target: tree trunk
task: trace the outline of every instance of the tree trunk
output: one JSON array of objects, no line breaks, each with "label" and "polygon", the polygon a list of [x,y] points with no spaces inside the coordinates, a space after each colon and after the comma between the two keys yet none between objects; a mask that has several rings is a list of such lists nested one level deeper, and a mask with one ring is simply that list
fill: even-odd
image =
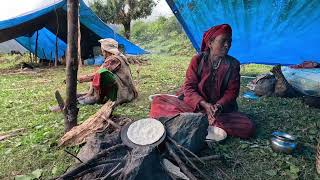
[{"label": "tree trunk", "polygon": [[129,41],[130,37],[130,31],[131,21],[123,23],[124,29],[125,33],[124,31],[124,35]]},{"label": "tree trunk", "polygon": [[65,125],[65,132],[67,132],[73,127],[77,125],[77,117],[79,109],[77,107],[77,101],[76,97],[77,83],[78,60],[78,48],[77,50],[78,42],[78,27],[77,29],[78,21],[78,16],[79,0],[68,0],[67,3],[68,10],[67,14],[68,26],[67,49],[66,68],[66,100],[64,110],[66,115],[64,123]]}]

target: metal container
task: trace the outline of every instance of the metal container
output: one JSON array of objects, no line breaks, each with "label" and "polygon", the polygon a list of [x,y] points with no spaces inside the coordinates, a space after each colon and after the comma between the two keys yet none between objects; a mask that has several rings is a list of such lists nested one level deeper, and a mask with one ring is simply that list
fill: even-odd
[{"label": "metal container", "polygon": [[273,132],[272,135],[271,140],[270,138],[271,148],[276,152],[281,152],[285,153],[290,154],[297,148],[297,144],[296,139],[295,137],[289,134],[283,132],[275,131],[277,132]]}]

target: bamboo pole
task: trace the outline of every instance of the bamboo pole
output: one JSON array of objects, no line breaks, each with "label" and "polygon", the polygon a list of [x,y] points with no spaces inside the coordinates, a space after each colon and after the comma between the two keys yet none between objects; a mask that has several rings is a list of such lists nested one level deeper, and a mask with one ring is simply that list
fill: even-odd
[{"label": "bamboo pole", "polygon": [[78,42],[77,44],[78,37],[78,33],[77,29],[78,23],[77,17],[78,17],[79,0],[68,0],[67,3],[68,11],[67,15],[68,25],[67,50],[66,65],[66,99],[65,106],[64,110],[66,115],[64,123],[65,127],[65,132],[68,132],[72,128],[77,125],[77,117],[79,109],[77,107],[76,90],[77,92],[77,82],[78,60],[78,48],[77,50]]}]

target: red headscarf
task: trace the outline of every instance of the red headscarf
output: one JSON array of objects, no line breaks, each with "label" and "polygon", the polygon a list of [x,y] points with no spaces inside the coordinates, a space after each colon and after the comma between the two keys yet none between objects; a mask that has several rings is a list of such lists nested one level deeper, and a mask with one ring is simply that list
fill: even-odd
[{"label": "red headscarf", "polygon": [[232,30],[230,25],[226,24],[222,24],[220,25],[219,25],[212,27],[203,34],[202,42],[201,47],[201,51],[205,51],[208,50],[208,44],[210,41],[211,40],[219,35],[223,34],[227,34],[232,36]]}]

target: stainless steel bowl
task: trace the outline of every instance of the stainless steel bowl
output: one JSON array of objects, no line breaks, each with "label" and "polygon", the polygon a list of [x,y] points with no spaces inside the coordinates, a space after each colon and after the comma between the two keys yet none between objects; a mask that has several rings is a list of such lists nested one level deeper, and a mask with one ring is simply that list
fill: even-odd
[{"label": "stainless steel bowl", "polygon": [[281,152],[285,153],[290,154],[297,148],[297,144],[296,139],[295,137],[289,134],[283,132],[275,131],[277,132],[273,132],[272,135],[271,140],[270,138],[271,148],[276,152]]}]

